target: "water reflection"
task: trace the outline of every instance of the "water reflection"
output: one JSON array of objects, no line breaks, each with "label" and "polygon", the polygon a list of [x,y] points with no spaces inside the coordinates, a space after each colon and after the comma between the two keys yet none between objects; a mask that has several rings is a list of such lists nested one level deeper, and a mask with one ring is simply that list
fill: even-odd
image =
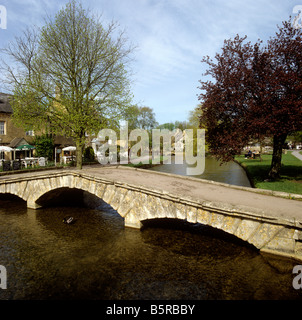
[{"label": "water reflection", "polygon": [[[8,290],[0,290],[0,299],[301,299],[301,293],[292,288],[292,262],[281,272],[267,262],[265,258],[256,251],[242,243],[204,226],[173,223],[167,221],[147,226],[142,231],[123,227],[123,220],[112,208],[104,207],[97,209],[70,206],[46,208],[36,211],[27,209],[24,203],[0,200],[0,264],[6,266],[8,275]],[[62,223],[62,219],[68,215],[74,216],[77,222],[70,226]]]},{"label": "water reflection", "polygon": [[[203,174],[193,177],[219,182],[241,186],[247,187],[251,187],[250,183],[243,168],[236,163],[231,161],[227,163],[222,164],[214,158],[210,156],[205,158],[205,170]],[[170,164],[159,165],[149,169],[155,171],[170,173],[182,175],[187,175],[186,170],[188,166],[186,163],[182,164],[174,164],[174,159],[172,156],[172,163]]]}]

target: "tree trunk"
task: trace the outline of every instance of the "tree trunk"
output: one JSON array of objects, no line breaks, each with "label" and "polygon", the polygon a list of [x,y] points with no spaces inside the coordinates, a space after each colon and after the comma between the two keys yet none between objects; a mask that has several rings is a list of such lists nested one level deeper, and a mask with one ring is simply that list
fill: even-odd
[{"label": "tree trunk", "polygon": [[84,146],[85,145],[81,140],[80,138],[80,140],[76,140],[76,165],[77,169],[82,169],[82,159],[84,158],[82,158]]},{"label": "tree trunk", "polygon": [[287,135],[288,134],[282,134],[280,135],[274,135],[273,140],[273,154],[270,171],[269,174],[269,178],[273,180],[280,178],[281,163],[282,157],[282,149],[286,139]]}]

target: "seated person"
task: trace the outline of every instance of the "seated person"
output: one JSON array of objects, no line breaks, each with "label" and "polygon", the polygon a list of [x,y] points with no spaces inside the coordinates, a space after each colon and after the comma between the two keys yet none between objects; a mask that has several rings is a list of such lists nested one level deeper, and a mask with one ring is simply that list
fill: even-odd
[{"label": "seated person", "polygon": [[245,153],[245,158],[251,158],[253,154],[251,150],[250,149],[246,155]]}]

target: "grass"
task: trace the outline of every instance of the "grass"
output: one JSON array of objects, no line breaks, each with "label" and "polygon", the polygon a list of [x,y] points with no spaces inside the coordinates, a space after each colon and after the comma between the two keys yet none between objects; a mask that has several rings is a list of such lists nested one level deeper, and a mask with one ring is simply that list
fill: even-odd
[{"label": "grass", "polygon": [[[146,164],[142,164],[144,163],[140,162],[136,164],[129,163],[122,166],[126,166],[136,168],[146,169],[151,168],[159,164],[154,164],[152,163],[152,159],[149,159],[149,162]],[[167,158],[163,156],[162,157],[161,155],[159,159],[157,157],[157,161],[158,160],[160,160],[160,164],[163,164],[163,161]]]},{"label": "grass", "polygon": [[145,164],[144,164],[141,162],[140,162],[136,164],[129,163],[127,164],[122,165],[124,166],[136,168],[146,169],[150,168],[154,166],[152,163],[152,160],[149,160],[149,163]]},{"label": "grass", "polygon": [[289,151],[287,154],[283,154],[282,159],[282,166],[280,175],[280,179],[275,181],[265,181],[267,178],[271,163],[272,155],[262,155],[262,161],[258,159],[254,160],[250,159],[245,159],[243,155],[235,157],[235,160],[241,164],[245,168],[250,179],[253,185],[257,188],[262,189],[266,189],[276,191],[280,191],[289,193],[302,194],[302,161],[293,156]]}]

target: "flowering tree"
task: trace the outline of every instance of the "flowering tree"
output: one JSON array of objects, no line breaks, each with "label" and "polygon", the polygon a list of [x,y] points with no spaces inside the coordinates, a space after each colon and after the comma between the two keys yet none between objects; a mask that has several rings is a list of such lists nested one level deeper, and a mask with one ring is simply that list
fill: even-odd
[{"label": "flowering tree", "polygon": [[214,80],[200,81],[202,93],[198,96],[201,102],[202,116],[207,128],[207,141],[213,154],[222,161],[229,161],[244,148],[252,137],[260,139],[265,136],[273,136],[273,156],[270,170],[268,174],[271,179],[275,179],[279,177],[281,166],[282,148],[288,134],[302,129],[302,34],[301,29],[297,29],[292,26],[290,21],[284,21],[274,37],[270,38],[264,47],[260,41],[254,44],[246,42],[246,38],[237,36],[232,40],[225,40],[221,53],[217,53],[214,61],[208,57],[204,57],[202,62],[207,63],[209,67],[205,75],[210,75]]}]

